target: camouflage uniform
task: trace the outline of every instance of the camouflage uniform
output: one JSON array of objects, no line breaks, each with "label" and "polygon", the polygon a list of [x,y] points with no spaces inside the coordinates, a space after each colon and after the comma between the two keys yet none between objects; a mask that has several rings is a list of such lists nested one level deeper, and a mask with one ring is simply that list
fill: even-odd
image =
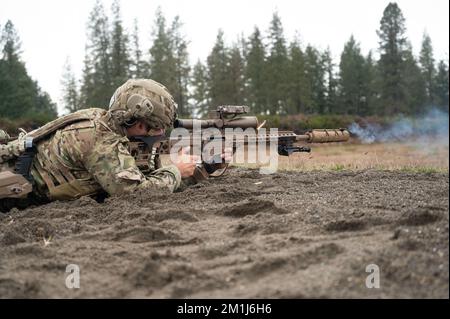
[{"label": "camouflage uniform", "polygon": [[156,132],[172,127],[176,114],[176,103],[165,87],[159,83],[149,79],[130,79],[117,89],[112,97],[108,111],[95,108],[79,111],[59,118],[29,133],[22,132],[17,139],[6,144],[10,137],[5,133],[0,131],[0,211],[6,211],[12,207],[25,207],[30,204],[39,203],[55,200],[68,200],[91,195],[127,193],[139,189],[150,189],[161,188],[173,192],[181,186],[181,172],[174,166],[161,168],[158,156],[149,156],[146,167],[155,168],[142,173],[129,149],[128,128],[143,128]]},{"label": "camouflage uniform", "polygon": [[80,116],[91,118],[67,126],[58,130],[50,137],[38,143],[37,148],[37,153],[33,161],[31,173],[35,182],[35,190],[39,196],[52,200],[61,200],[74,199],[86,195],[93,195],[105,191],[110,195],[132,191],[138,189],[165,188],[173,192],[180,186],[181,180],[180,172],[176,167],[172,166],[157,169],[148,176],[144,176],[137,166],[127,147],[128,138],[123,135],[121,128],[117,126],[111,118],[110,113],[101,109],[88,109],[77,112]]}]

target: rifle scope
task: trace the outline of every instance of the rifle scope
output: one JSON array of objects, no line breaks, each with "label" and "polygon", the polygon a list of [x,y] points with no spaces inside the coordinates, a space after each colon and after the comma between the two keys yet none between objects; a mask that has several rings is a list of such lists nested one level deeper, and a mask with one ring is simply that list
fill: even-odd
[{"label": "rifle scope", "polygon": [[194,125],[203,129],[210,128],[216,128],[220,129],[229,128],[240,128],[244,129],[249,128],[257,128],[259,124],[257,117],[251,116],[244,116],[246,117],[241,117],[229,119],[208,119],[204,120],[188,119],[179,119],[175,120],[174,125],[175,128],[184,128],[190,130],[194,129]]}]

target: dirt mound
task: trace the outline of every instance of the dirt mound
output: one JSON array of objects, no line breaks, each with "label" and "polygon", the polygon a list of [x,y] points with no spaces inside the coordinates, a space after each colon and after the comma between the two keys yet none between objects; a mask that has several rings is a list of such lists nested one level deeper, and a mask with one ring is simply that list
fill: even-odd
[{"label": "dirt mound", "polygon": [[236,205],[227,206],[220,210],[220,212],[223,216],[232,217],[236,217],[238,218],[250,215],[255,215],[259,213],[268,214],[266,213],[277,214],[286,214],[289,212],[281,208],[276,207],[274,203],[269,201],[253,199]]},{"label": "dirt mound", "polygon": [[366,228],[366,224],[364,221],[360,220],[339,220],[341,221],[332,222],[327,225],[326,225],[325,229],[328,231],[334,231],[338,232],[349,231],[358,231],[362,230]]},{"label": "dirt mound", "polygon": [[[271,175],[260,175],[258,170],[232,168],[222,177],[209,180],[173,194],[157,191],[143,191],[107,198],[102,203],[86,197],[70,202],[55,202],[21,211],[14,209],[7,214],[0,214],[0,298],[96,297],[117,298],[149,297],[154,298],[301,298],[322,297],[331,298],[354,297],[374,298],[399,297],[448,298],[449,278],[448,174],[374,171],[312,172],[301,173],[283,172]],[[80,268],[80,289],[68,289],[65,284],[66,268],[71,263]],[[379,266],[381,289],[368,289],[365,284],[368,273],[366,267],[374,264]]]},{"label": "dirt mound", "polygon": [[433,223],[439,220],[443,217],[442,214],[426,211],[428,210],[419,210],[421,211],[416,211],[408,212],[404,214],[405,216],[401,218],[398,222],[399,225],[414,226],[419,226],[428,224]]}]

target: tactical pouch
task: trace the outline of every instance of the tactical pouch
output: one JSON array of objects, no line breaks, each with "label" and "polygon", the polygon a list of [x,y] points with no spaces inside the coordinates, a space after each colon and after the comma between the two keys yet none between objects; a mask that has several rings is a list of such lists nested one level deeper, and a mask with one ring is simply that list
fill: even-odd
[{"label": "tactical pouch", "polygon": [[49,187],[49,195],[50,199],[55,200],[70,200],[84,196],[92,195],[98,193],[100,187],[95,182],[87,180],[73,179],[75,180],[53,187]]},{"label": "tactical pouch", "polygon": [[32,190],[32,184],[27,180],[26,180],[24,176],[8,171],[0,172],[0,199],[7,198],[25,198]]}]

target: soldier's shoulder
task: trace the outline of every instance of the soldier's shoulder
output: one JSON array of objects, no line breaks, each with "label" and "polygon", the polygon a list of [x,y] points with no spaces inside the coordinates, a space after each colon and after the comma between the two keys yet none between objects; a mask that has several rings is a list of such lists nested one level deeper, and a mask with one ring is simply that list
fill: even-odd
[{"label": "soldier's shoulder", "polygon": [[84,109],[73,113],[74,116],[79,118],[79,120],[75,122],[70,124],[63,128],[63,131],[84,130],[89,130],[96,131],[97,127],[98,127],[98,123],[97,123],[100,118],[106,114],[106,110],[98,108],[90,108],[88,109]]},{"label": "soldier's shoulder", "polygon": [[82,121],[68,125],[61,130],[65,132],[69,131],[72,131],[82,129],[90,129],[94,130],[95,126],[94,122],[90,120],[82,120]]}]

